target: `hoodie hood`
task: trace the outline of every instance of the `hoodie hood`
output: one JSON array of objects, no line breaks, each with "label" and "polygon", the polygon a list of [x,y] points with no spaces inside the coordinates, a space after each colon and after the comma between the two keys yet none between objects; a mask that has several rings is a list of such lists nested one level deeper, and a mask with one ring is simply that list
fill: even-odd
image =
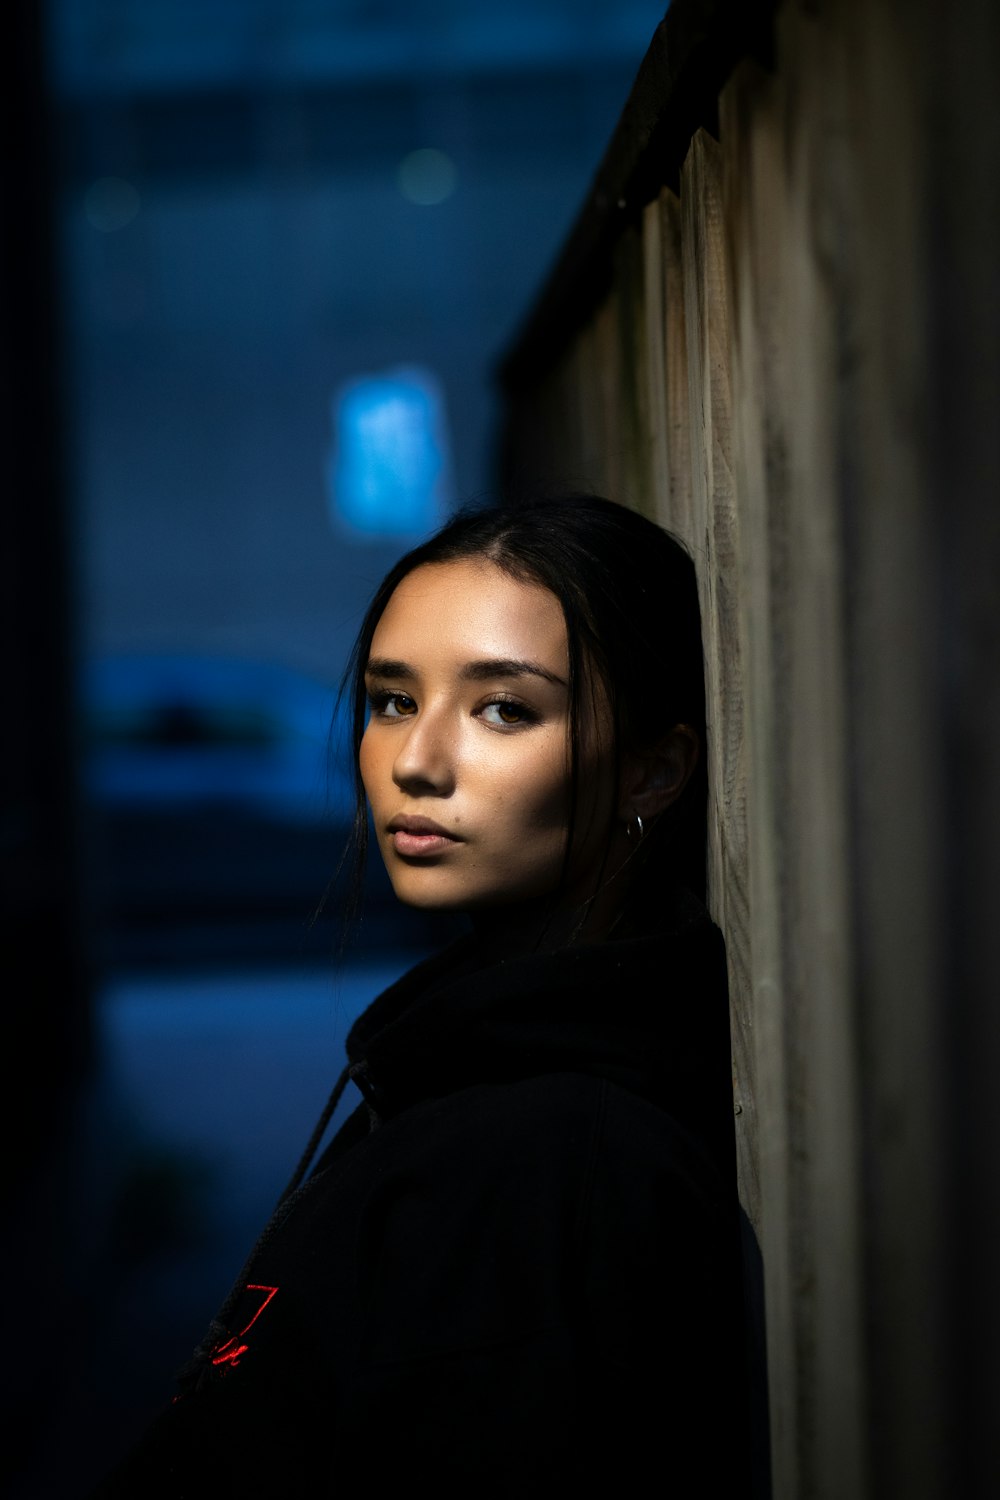
[{"label": "hoodie hood", "polygon": [[[357,1019],[346,1040],[350,1075],[364,1095],[375,1125],[422,1100],[476,1085],[497,1084],[559,1072],[599,1076],[662,1107],[728,1159],[731,1152],[731,1084],[725,951],[720,931],[694,896],[680,891],[670,901],[655,932],[483,964],[474,938],[465,938],[410,971],[386,991]],[[730,1129],[720,1130],[720,1102],[726,1098],[721,1117]],[[706,1089],[706,1077],[718,1079],[714,1088]]]},{"label": "hoodie hood", "polygon": [[723,936],[695,896],[679,890],[665,903],[654,931],[542,954],[485,962],[473,936],[422,962],[381,994],[356,1021],[346,1038],[348,1060],[291,1179],[215,1320],[180,1376],[181,1391],[200,1388],[231,1336],[230,1319],[257,1260],[328,1163],[366,1134],[361,1110],[350,1116],[306,1179],[347,1082],[354,1081],[366,1101],[369,1131],[420,1103],[465,1089],[569,1073],[600,1077],[666,1111],[705,1147],[725,1181],[735,1182],[727,977]]}]

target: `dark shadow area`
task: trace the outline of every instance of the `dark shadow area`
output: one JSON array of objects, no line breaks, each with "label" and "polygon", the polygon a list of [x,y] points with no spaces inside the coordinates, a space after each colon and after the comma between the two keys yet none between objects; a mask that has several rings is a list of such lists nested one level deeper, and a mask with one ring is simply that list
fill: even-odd
[{"label": "dark shadow area", "polygon": [[377,860],[366,873],[363,919],[341,956],[346,880],[335,881],[350,819],[350,795],[332,721],[339,675],[371,590],[391,562],[461,502],[493,490],[494,366],[574,216],[662,9],[657,4],[489,6],[267,7],[210,8],[182,33],[169,0],[125,0],[112,15],[95,0],[14,1],[2,24],[11,152],[0,268],[4,439],[9,485],[4,631],[11,733],[5,737],[3,876],[6,952],[15,990],[7,1029],[14,1168],[5,1267],[9,1306],[4,1490],[15,1500],[81,1495],[168,1393],[170,1374],[199,1338],[289,1174],[338,1071],[348,1023],[396,973],[458,929],[399,908]]},{"label": "dark shadow area", "polygon": [[754,1500],[769,1500],[772,1495],[772,1474],[770,1444],[770,1417],[767,1357],[764,1271],[759,1241],[752,1225],[741,1205],[740,1212],[740,1236],[742,1255],[745,1315],[747,1323],[747,1386],[750,1401],[751,1479]]},{"label": "dark shadow area", "polygon": [[[63,1186],[62,1230],[72,1248],[57,1288],[64,1306],[60,1326],[48,1339],[50,1357],[30,1459],[5,1493],[19,1497],[81,1496],[173,1393],[172,1374],[190,1355],[242,1264],[300,1154],[343,1062],[345,1032],[370,999],[422,953],[394,946],[389,957],[354,958],[339,967],[176,972],[109,979],[96,994],[95,1069],[75,1114],[69,1167]],[[355,1101],[344,1099],[332,1124],[335,1129]]]}]

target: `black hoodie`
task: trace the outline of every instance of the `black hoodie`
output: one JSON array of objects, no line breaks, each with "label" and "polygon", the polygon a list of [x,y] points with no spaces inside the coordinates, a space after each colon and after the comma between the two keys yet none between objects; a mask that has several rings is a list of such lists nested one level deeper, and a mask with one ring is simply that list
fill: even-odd
[{"label": "black hoodie", "polygon": [[302,1184],[292,1183],[173,1400],[94,1498],[386,1494],[430,1485],[438,1495],[507,1496],[646,1491],[688,1497],[745,1480],[743,1364],[725,961],[721,935],[697,901],[684,895],[653,934],[481,966],[471,938],[418,966],[374,1001],[349,1032],[347,1070],[364,1096]]}]

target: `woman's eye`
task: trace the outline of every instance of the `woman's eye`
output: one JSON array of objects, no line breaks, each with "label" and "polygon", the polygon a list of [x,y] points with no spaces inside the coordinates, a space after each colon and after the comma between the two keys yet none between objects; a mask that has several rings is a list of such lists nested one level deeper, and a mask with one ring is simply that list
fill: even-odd
[{"label": "woman's eye", "polygon": [[481,717],[493,727],[508,728],[518,727],[536,720],[536,715],[525,705],[515,700],[497,699],[485,705],[480,711]]},{"label": "woman's eye", "polygon": [[416,705],[413,699],[401,692],[394,692],[382,691],[369,694],[369,701],[373,714],[386,718],[407,717],[412,715],[416,710]]}]

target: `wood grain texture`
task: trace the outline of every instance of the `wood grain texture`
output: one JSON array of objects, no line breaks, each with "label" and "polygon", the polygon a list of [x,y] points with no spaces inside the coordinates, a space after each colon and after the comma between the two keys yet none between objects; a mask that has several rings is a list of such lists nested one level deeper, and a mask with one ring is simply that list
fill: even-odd
[{"label": "wood grain texture", "polygon": [[643,409],[640,437],[645,436],[645,482],[649,497],[649,514],[660,523],[675,530],[670,503],[666,355],[666,289],[663,271],[665,254],[661,205],[658,199],[648,204],[643,214],[641,247],[643,284],[643,322],[641,390]]},{"label": "wood grain texture", "polygon": [[699,577],[705,657],[710,799],[709,824],[709,902],[726,936],[729,965],[736,1102],[742,1106],[736,1120],[741,1196],[752,1223],[758,1212],[753,1048],[749,1015],[750,974],[741,625],[737,558],[739,525],[733,479],[729,307],[723,232],[721,158],[718,143],[702,131],[695,136],[681,173],[682,251],[691,468],[691,547]]},{"label": "wood grain texture", "polygon": [[997,1242],[1000,1231],[1000,1125],[992,1087],[1000,1056],[995,946],[1000,886],[1000,505],[1000,112],[983,110],[1000,66],[1000,9],[981,0],[945,11],[926,0],[788,0],[780,7],[770,68],[744,61],[718,99],[718,135],[700,129],[619,247],[609,290],[584,310],[557,363],[532,389],[560,387],[595,478],[674,529],[690,547],[698,572],[706,650],[711,791],[710,901],[726,935],[730,967],[741,1197],[764,1264],[773,1500],[982,1500],[1000,1493]]},{"label": "wood grain texture", "polygon": [[657,201],[662,256],[659,272],[663,290],[664,328],[664,382],[666,389],[666,422],[665,426],[666,468],[663,487],[660,493],[661,519],[682,538],[690,548],[694,546],[692,487],[692,433],[690,419],[687,342],[682,250],[682,221],[680,201],[670,189],[664,189]]},{"label": "wood grain texture", "polygon": [[718,92],[734,65],[746,54],[764,56],[769,52],[771,19],[777,0],[674,0],[657,28],[579,214],[518,335],[497,371],[502,387],[513,394],[544,377],[554,353],[575,339],[581,325],[605,299],[613,278],[616,249],[623,230],[639,226],[644,209],[665,184],[676,190],[681,165],[693,134],[699,127],[715,129]]},{"label": "wood grain texture", "polygon": [[846,778],[845,630],[836,451],[840,429],[836,355],[838,284],[829,256],[818,255],[810,172],[803,166],[815,117],[820,140],[830,139],[829,95],[809,98],[810,119],[800,120],[783,78],[745,67],[727,87],[721,103],[735,332],[733,350],[738,485],[742,502],[744,605],[747,633],[750,868],[762,1169],[762,1234],[768,1278],[773,1457],[776,1494],[798,1495],[865,1494],[865,1415],[860,1238],[859,1094],[848,856],[850,806]]},{"label": "wood grain texture", "polygon": [[741,504],[741,565],[746,662],[748,787],[748,890],[752,913],[751,992],[748,1009],[753,1024],[760,1183],[758,1229],[766,1274],[771,1446],[775,1494],[793,1496],[801,1486],[799,1442],[803,1381],[807,1376],[807,1342],[812,1330],[811,1278],[802,1263],[804,1238],[796,1218],[805,1163],[795,1119],[796,1103],[804,1098],[799,1041],[787,1003],[786,934],[788,898],[782,834],[789,772],[788,741],[781,728],[790,722],[786,589],[792,563],[789,547],[789,436],[776,406],[776,376],[784,346],[781,306],[785,235],[781,198],[780,115],[762,77],[743,69],[722,100],[725,199],[733,341],[735,481]]},{"label": "wood grain texture", "polygon": [[657,507],[652,489],[649,458],[651,421],[647,375],[648,361],[646,349],[650,319],[647,313],[643,237],[639,230],[630,228],[621,237],[615,259],[615,297],[617,332],[617,365],[619,376],[613,396],[614,427],[618,456],[618,498],[644,515],[653,516]]}]

